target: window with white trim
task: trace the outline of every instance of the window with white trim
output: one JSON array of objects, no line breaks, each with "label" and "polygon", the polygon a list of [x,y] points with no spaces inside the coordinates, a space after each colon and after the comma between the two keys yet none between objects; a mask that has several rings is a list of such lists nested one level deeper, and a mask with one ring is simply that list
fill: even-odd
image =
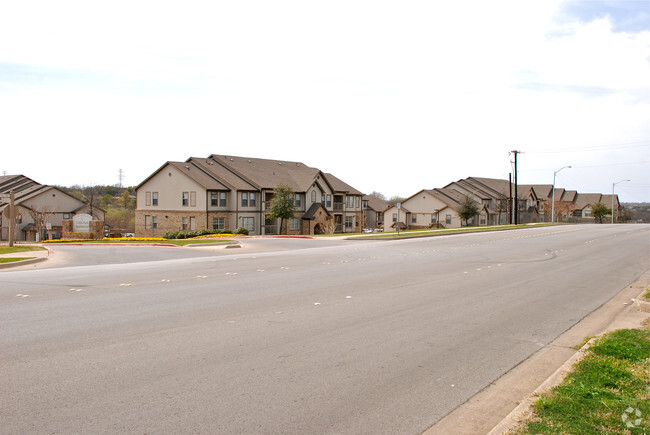
[{"label": "window with white trim", "polygon": [[290,219],[289,228],[291,230],[299,230],[300,226],[300,219],[296,218],[292,218]]},{"label": "window with white trim", "polygon": [[242,223],[242,227],[247,229],[250,232],[254,231],[254,217],[242,217],[241,219]]},{"label": "window with white trim", "polygon": [[215,229],[225,229],[225,218],[223,217],[214,217],[212,223],[212,228]]}]

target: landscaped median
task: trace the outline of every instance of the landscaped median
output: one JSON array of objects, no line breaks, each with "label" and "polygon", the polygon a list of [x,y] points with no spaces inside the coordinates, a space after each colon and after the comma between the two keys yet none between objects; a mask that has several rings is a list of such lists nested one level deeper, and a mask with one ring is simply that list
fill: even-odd
[{"label": "landscaped median", "polygon": [[[568,225],[564,223],[534,223],[532,224],[504,225],[484,226],[477,226],[453,228],[406,230],[381,233],[361,234],[362,233],[346,234],[342,234],[351,238],[361,238],[380,239],[429,237],[434,236],[468,233],[500,231],[516,229],[533,228],[544,226]],[[341,236],[341,234],[333,234],[333,236]]]},{"label": "landscaped median", "polygon": [[37,251],[46,251],[46,248],[35,246],[15,246],[11,247],[7,246],[0,246],[0,264],[6,264],[19,262],[29,260],[33,260],[38,257],[26,255],[25,253]]},{"label": "landscaped median", "polygon": [[517,434],[590,434],[602,433],[615,434],[643,434],[650,433],[650,328],[647,324],[644,329],[627,329],[614,331],[593,342],[586,352],[585,357],[577,364],[561,384],[541,396],[533,406],[533,416],[521,427],[510,433]]},{"label": "landscaped median", "polygon": [[228,238],[226,235],[218,236],[214,236],[210,237],[202,236],[190,239],[176,239],[154,238],[116,238],[94,239],[62,239],[45,241],[42,243],[53,244],[133,244],[159,246],[178,246],[199,245],[229,243],[233,241],[229,239],[238,236],[230,234]]}]

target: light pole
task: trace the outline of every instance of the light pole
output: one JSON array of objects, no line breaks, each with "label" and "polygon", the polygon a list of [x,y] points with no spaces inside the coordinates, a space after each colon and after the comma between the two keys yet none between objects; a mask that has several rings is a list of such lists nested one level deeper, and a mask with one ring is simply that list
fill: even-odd
[{"label": "light pole", "polygon": [[555,184],[556,174],[560,172],[562,170],[566,168],[570,168],[573,166],[569,165],[561,168],[554,172],[553,180],[552,193],[552,214],[551,218],[552,218],[551,222],[553,223],[554,221],[555,191]]},{"label": "light pole", "polygon": [[620,183],[623,182],[628,182],[632,180],[626,179],[615,182],[614,182],[612,186],[612,197],[611,201],[612,205],[611,210],[611,222],[613,225],[614,221],[614,193],[615,185]]}]

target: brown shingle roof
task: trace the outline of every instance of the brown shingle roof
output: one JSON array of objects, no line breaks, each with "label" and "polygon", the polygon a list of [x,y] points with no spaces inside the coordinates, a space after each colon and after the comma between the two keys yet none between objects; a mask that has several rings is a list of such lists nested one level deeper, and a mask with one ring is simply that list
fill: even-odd
[{"label": "brown shingle roof", "polygon": [[574,209],[581,210],[590,205],[593,205],[601,201],[602,194],[596,193],[588,193],[584,194],[582,193],[578,193],[574,203]]},{"label": "brown shingle roof", "polygon": [[297,192],[304,192],[309,188],[316,178],[320,171],[298,162],[263,159],[231,156],[217,155],[213,154],[209,158],[230,171],[236,176],[250,183],[260,189],[272,189],[281,184],[287,185]]}]

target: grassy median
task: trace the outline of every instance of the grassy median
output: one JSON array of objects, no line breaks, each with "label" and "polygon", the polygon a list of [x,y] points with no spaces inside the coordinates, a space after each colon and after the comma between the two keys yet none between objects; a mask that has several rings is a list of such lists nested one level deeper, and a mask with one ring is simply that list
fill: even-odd
[{"label": "grassy median", "polygon": [[650,329],[645,329],[619,330],[608,334],[598,340],[591,346],[583,360],[574,367],[574,371],[558,386],[547,393],[543,394],[533,407],[534,415],[525,426],[513,432],[519,434],[650,434]]},{"label": "grassy median", "polygon": [[0,246],[0,254],[10,254],[14,253],[34,251],[45,250],[45,248],[36,246],[15,246],[11,247],[7,246]]}]

